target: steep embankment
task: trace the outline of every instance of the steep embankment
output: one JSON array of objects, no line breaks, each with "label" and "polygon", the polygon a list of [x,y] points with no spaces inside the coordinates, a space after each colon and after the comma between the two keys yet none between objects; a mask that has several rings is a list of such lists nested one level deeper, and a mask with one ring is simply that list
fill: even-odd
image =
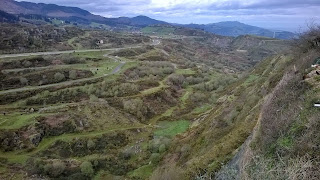
[{"label": "steep embankment", "polygon": [[[319,108],[314,107],[314,103],[319,102],[319,79],[314,71],[305,68],[312,64],[312,61],[320,55],[319,53],[313,51],[304,54],[296,59],[294,63],[298,70],[295,74],[292,66],[288,71],[274,90],[269,96],[263,107],[259,121],[260,122],[250,144],[245,149],[240,166],[242,170],[241,173],[243,177],[252,179],[253,178],[264,179],[268,177],[279,179],[317,179],[320,177],[319,142],[319,121],[320,113]],[[307,73],[311,71],[311,75],[304,80],[301,79],[305,70]]]},{"label": "steep embankment", "polygon": [[262,62],[241,81],[228,87],[226,91],[221,92],[216,104],[209,113],[194,121],[192,127],[187,133],[182,135],[175,140],[175,145],[164,159],[162,168],[160,168],[153,174],[169,174],[172,172],[168,169],[179,169],[175,167],[182,167],[188,171],[182,175],[185,179],[204,178],[215,177],[215,172],[219,169],[232,158],[236,151],[252,132],[258,121],[266,96],[271,93],[282,77],[287,67],[293,60],[292,56],[279,55],[267,59]]},{"label": "steep embankment", "polygon": [[319,120],[320,114],[319,108],[313,105],[320,102],[319,83],[320,67],[318,70],[310,68],[315,61],[319,57],[320,35],[319,27],[301,36],[294,48],[289,54],[272,57],[265,60],[258,64],[243,80],[229,86],[226,91],[220,93],[216,104],[209,113],[195,120],[189,131],[175,139],[175,145],[164,159],[161,167],[154,172],[153,179],[158,179],[159,174],[170,177],[177,173],[181,179],[290,179],[319,179],[320,175]]},{"label": "steep embankment", "polygon": [[279,82],[276,86],[266,97],[262,107],[258,122],[252,134],[243,145],[241,149],[229,164],[222,169],[218,174],[219,179],[303,179],[320,179],[320,140],[320,135],[319,131],[320,125],[319,119],[320,115],[320,110],[313,105],[320,102],[320,78],[319,74],[320,68],[310,68],[311,66],[320,55],[318,48],[319,40],[313,31],[311,36],[304,35],[300,40],[299,48],[295,49],[296,53],[289,65],[285,67],[284,73]]}]

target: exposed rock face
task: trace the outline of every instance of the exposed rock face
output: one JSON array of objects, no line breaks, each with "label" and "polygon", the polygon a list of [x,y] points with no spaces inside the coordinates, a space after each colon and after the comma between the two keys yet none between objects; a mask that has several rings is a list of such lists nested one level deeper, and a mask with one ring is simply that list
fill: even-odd
[{"label": "exposed rock face", "polygon": [[0,135],[0,148],[4,150],[5,151],[10,151],[22,149],[27,146],[25,144],[23,141],[23,139],[19,133],[20,132],[5,131],[7,132],[2,132]]},{"label": "exposed rock face", "polygon": [[42,133],[37,133],[39,134],[36,134],[30,137],[30,141],[31,141],[33,145],[38,146],[38,145],[41,141],[43,137],[41,134]]}]

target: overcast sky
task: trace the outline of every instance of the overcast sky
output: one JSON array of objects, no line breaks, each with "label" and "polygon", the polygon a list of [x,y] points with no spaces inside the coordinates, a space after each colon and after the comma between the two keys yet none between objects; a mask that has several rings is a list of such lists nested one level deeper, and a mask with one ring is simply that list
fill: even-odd
[{"label": "overcast sky", "polygon": [[155,19],[162,20],[173,23],[192,23],[203,24],[224,21],[238,21],[252,25],[254,25],[271,29],[288,30],[298,32],[300,28],[313,21],[320,21],[320,0],[88,0],[25,0],[32,2],[52,3],[55,4],[69,6],[75,6],[90,11],[91,13],[101,15],[107,17],[113,17],[126,16],[131,17],[139,15],[145,15]]}]

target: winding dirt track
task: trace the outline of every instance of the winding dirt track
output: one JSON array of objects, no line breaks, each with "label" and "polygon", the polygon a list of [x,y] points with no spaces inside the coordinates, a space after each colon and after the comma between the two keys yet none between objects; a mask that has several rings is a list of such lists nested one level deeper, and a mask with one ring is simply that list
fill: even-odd
[{"label": "winding dirt track", "polygon": [[106,51],[108,50],[115,51],[124,49],[133,48],[142,47],[140,46],[132,46],[130,47],[118,48],[100,49],[95,49],[79,50],[75,50],[61,51],[43,52],[30,53],[12,54],[6,54],[0,55],[0,58],[24,57],[32,56],[49,55],[53,55],[64,54],[75,53],[92,52]]}]

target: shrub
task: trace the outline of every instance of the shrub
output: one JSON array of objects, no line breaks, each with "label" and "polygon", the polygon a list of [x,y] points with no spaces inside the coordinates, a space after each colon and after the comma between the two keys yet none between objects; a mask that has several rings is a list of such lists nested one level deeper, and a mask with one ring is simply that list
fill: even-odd
[{"label": "shrub", "polygon": [[159,153],[153,153],[150,158],[151,163],[156,164],[160,161],[161,157]]},{"label": "shrub", "polygon": [[61,175],[65,170],[66,167],[65,163],[58,160],[56,160],[51,163],[53,164],[49,163],[51,164],[46,164],[44,167],[44,169],[45,173],[52,177],[57,177]]},{"label": "shrub", "polygon": [[77,77],[77,71],[76,70],[73,70],[69,71],[69,78],[72,79],[76,79]]},{"label": "shrub", "polygon": [[190,101],[195,102],[195,103],[202,102],[206,100],[206,96],[202,93],[198,92],[196,92],[190,95]]},{"label": "shrub", "polygon": [[28,80],[26,78],[22,77],[20,79],[20,83],[23,85],[27,85],[28,84]]},{"label": "shrub", "polygon": [[65,78],[64,74],[63,74],[59,72],[58,72],[54,74],[54,78],[56,82],[60,82],[64,80],[65,80]]},{"label": "shrub", "polygon": [[159,148],[159,153],[162,153],[166,151],[166,147],[165,144],[161,144]]},{"label": "shrub", "polygon": [[23,62],[24,67],[31,67],[32,65],[32,63],[31,62],[26,60],[26,61]]},{"label": "shrub", "polygon": [[298,47],[300,51],[304,52],[303,53],[307,52],[312,49],[320,49],[320,26],[318,25],[311,25],[309,28],[309,30],[301,34],[300,34],[299,38],[294,41],[294,47]]},{"label": "shrub", "polygon": [[97,102],[98,101],[98,97],[94,96],[96,95],[91,94],[90,97],[90,101],[93,102]]},{"label": "shrub", "polygon": [[96,145],[94,141],[91,139],[90,138],[87,142],[87,147],[90,149],[94,149]]},{"label": "shrub", "polygon": [[91,163],[92,162],[87,161],[83,162],[80,166],[81,170],[81,172],[87,176],[89,176],[89,177],[93,175],[94,174],[94,170]]},{"label": "shrub", "polygon": [[143,119],[144,119],[144,115],[147,113],[147,109],[144,105],[143,101],[139,98],[135,99],[129,100],[123,102],[123,106],[126,111],[137,116],[138,118]]},{"label": "shrub", "polygon": [[172,76],[171,74],[168,78],[168,81],[174,85],[178,86],[182,86],[183,83],[185,79],[183,75],[172,74]]}]

